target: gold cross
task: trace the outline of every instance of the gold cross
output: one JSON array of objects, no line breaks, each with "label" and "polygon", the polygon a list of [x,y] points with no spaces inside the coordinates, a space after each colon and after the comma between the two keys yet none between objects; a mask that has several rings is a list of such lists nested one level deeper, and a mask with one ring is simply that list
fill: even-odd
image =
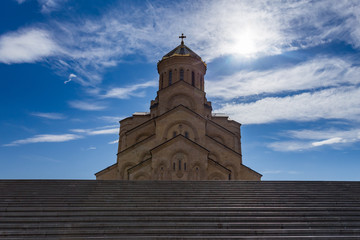
[{"label": "gold cross", "polygon": [[183,32],[181,36],[178,37],[182,39],[181,42],[182,45],[184,45],[184,43],[183,39],[187,37],[185,36],[184,36]]}]

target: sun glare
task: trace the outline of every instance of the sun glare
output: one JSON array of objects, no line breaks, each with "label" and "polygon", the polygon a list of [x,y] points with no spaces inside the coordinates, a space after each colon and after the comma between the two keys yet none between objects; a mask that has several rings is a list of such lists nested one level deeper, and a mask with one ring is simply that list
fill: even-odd
[{"label": "sun glare", "polygon": [[256,40],[258,37],[257,32],[249,28],[234,34],[231,48],[230,50],[235,54],[237,55],[241,55],[243,57],[251,57],[255,55],[253,54],[256,54],[258,50],[256,46]]}]

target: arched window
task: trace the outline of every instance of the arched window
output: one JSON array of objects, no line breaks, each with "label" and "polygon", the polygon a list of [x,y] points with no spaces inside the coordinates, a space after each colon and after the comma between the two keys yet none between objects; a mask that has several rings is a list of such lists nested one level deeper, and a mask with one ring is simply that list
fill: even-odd
[{"label": "arched window", "polygon": [[170,70],[169,73],[169,87],[172,83],[172,70]]},{"label": "arched window", "polygon": [[173,137],[174,137],[178,134],[177,133],[175,130],[173,133]]},{"label": "arched window", "polygon": [[182,69],[180,69],[180,80],[184,80],[184,70]]},{"label": "arched window", "polygon": [[200,89],[203,90],[204,90],[204,82],[203,77],[204,76],[200,75]]},{"label": "arched window", "polygon": [[186,130],[185,132],[185,137],[188,138],[189,136],[189,134]]},{"label": "arched window", "polygon": [[195,74],[192,70],[192,79],[191,77],[192,81],[191,83],[193,87],[194,85],[195,87]]}]

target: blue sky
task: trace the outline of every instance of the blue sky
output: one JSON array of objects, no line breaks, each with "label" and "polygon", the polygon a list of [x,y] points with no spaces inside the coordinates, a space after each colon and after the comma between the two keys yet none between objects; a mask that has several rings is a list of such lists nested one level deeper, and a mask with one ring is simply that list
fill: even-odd
[{"label": "blue sky", "polygon": [[360,27],[360,1],[269,1],[170,1],[32,0],[5,0],[0,2],[0,73],[1,77],[0,100],[0,179],[94,179],[94,173],[116,162],[118,121],[136,112],[146,112],[157,91],[157,60],[181,43],[178,37],[183,32],[186,36],[185,43],[208,63],[205,85],[208,100],[212,101],[214,112],[225,113],[242,124],[242,144],[244,164],[263,174],[263,180],[360,180]]}]

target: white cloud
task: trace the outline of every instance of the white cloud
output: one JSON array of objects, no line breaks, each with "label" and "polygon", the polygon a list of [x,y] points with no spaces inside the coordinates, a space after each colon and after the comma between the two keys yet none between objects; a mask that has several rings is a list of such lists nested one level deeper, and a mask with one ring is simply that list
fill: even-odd
[{"label": "white cloud", "polygon": [[73,140],[81,138],[81,136],[73,134],[61,134],[57,135],[51,134],[44,134],[40,135],[36,135],[33,137],[28,138],[14,141],[8,144],[2,145],[5,146],[15,146],[24,144],[35,143],[54,142],[64,142]]},{"label": "white cloud", "polygon": [[89,135],[96,135],[111,134],[118,134],[119,132],[119,128],[113,128],[109,129],[95,130],[88,132]]},{"label": "white cloud", "polygon": [[91,111],[95,111],[102,110],[106,108],[108,108],[107,107],[99,103],[93,103],[81,101],[72,101],[68,102],[71,107],[74,108],[82,110]]},{"label": "white cloud", "polygon": [[64,81],[64,84],[66,84],[73,80],[73,79],[77,77],[75,74],[71,73],[72,74],[69,74],[68,80]]},{"label": "white cloud", "polygon": [[314,147],[311,143],[312,142],[296,141],[277,141],[279,142],[274,142],[267,145],[270,148],[275,151],[285,152],[296,151],[300,151],[310,149]]},{"label": "white cloud", "polygon": [[52,56],[59,53],[60,49],[59,47],[47,31],[40,29],[32,28],[28,28],[13,32],[7,33],[0,36],[0,62],[8,64],[15,63],[30,63],[42,60],[47,57]]},{"label": "white cloud", "polygon": [[276,69],[265,71],[241,71],[216,81],[207,81],[207,95],[214,97],[219,97],[225,99],[230,99],[245,96],[268,93],[272,94],[290,91],[306,90],[323,87],[331,87],[338,86],[342,84],[356,84],[360,83],[360,67],[353,66],[351,62],[338,58],[324,58],[320,57],[291,67],[287,66],[282,69]]},{"label": "white cloud", "polygon": [[51,12],[59,9],[63,3],[64,3],[68,0],[38,0],[38,2],[41,7],[41,12],[44,13],[49,13]]},{"label": "white cloud", "polygon": [[117,126],[111,125],[109,126],[105,126],[92,129],[71,129],[72,132],[85,134],[90,135],[96,135],[113,134],[118,134],[119,132],[119,127]]},{"label": "white cloud", "polygon": [[322,141],[314,142],[311,144],[316,147],[318,146],[329,145],[339,143],[346,142],[345,140],[339,137],[336,137],[328,139]]},{"label": "white cloud", "polygon": [[[83,138],[87,136],[114,134],[114,135],[119,133],[119,127],[118,127],[114,125],[107,125],[109,126],[104,126],[91,129],[71,129],[70,131],[77,134],[41,134],[28,138],[14,141],[8,144],[4,144],[3,146],[16,146],[24,144],[34,143],[51,142],[62,142]],[[86,150],[92,150],[96,149],[96,147],[90,147]]]},{"label": "white cloud", "polygon": [[[285,132],[284,136],[291,138],[291,140],[280,141],[274,142],[269,144],[268,147],[276,151],[299,151],[313,149],[323,146],[328,145],[335,147],[338,147],[344,144],[350,144],[360,142],[360,128],[354,128],[349,130],[338,130],[334,129],[320,130],[303,130],[289,131]],[[318,141],[313,142],[317,139]]]},{"label": "white cloud", "polygon": [[63,119],[67,118],[62,114],[60,113],[48,113],[38,112],[35,112],[31,113],[31,115],[44,118],[56,120]]},{"label": "white cloud", "polygon": [[142,96],[141,92],[138,92],[139,89],[142,89],[150,87],[155,87],[157,83],[156,81],[148,81],[148,82],[137,84],[123,88],[113,88],[105,93],[103,96],[105,98],[115,98],[124,99],[128,98],[132,96],[140,97]]},{"label": "white cloud", "polygon": [[115,141],[108,142],[108,144],[116,144],[120,141],[118,140],[113,140]]},{"label": "white cloud", "polygon": [[19,3],[17,4],[21,4],[25,2],[27,0],[17,0],[15,1]]},{"label": "white cloud", "polygon": [[360,88],[352,87],[342,87],[323,90],[312,93],[303,93],[292,96],[280,97],[269,97],[250,103],[229,103],[225,104],[217,111],[228,114],[235,120],[245,124],[255,124],[268,123],[286,120],[295,121],[312,121],[322,119],[344,119],[356,121],[360,120]]},{"label": "white cloud", "polygon": [[360,140],[360,128],[352,128],[354,129],[346,130],[329,129],[323,130],[296,130],[288,131],[287,130],[286,135],[290,136],[293,138],[300,139],[321,140],[334,138],[338,138],[347,139],[347,141],[351,142]]},{"label": "white cloud", "polygon": [[[153,62],[159,59],[179,43],[178,35],[183,32],[187,35],[186,44],[194,50],[208,62],[223,55],[244,56],[275,55],[290,50],[309,47],[337,40],[344,41],[356,47],[360,47],[360,31],[358,27],[360,20],[360,5],[355,1],[342,1],[334,5],[328,1],[320,1],[310,2],[306,0],[285,3],[276,1],[223,1],[216,0],[212,1],[162,2],[147,2],[139,5],[128,2],[125,7],[121,2],[110,10],[106,8],[101,16],[83,18],[79,17],[69,18],[65,21],[52,21],[48,27],[61,49],[61,59],[52,65],[69,74],[70,71],[77,75],[77,82],[85,86],[94,86],[102,81],[102,75],[106,68],[114,66],[125,60],[127,55],[140,54]],[[31,34],[38,37],[36,44],[26,44],[23,48],[27,50],[17,54],[7,53],[0,61],[8,63],[41,61],[44,57],[53,56],[58,47],[50,37],[41,30],[42,34]],[[47,13],[59,9],[67,1],[61,0],[37,0],[42,8],[42,12]],[[121,96],[114,91],[108,93],[117,97]],[[119,92],[128,90],[119,88]]]},{"label": "white cloud", "polygon": [[97,117],[100,119],[107,122],[120,123],[118,122],[126,117],[120,116],[100,116],[102,117]]}]

